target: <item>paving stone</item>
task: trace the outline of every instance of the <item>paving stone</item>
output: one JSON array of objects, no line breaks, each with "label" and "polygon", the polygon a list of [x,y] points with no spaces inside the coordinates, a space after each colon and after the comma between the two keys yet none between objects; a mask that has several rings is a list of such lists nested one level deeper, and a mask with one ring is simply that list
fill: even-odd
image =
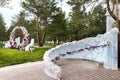
[{"label": "paving stone", "polygon": [[[57,64],[61,66],[62,70],[62,75],[61,80],[120,80],[120,69],[115,71],[116,70],[104,69],[101,65],[101,63],[99,66],[99,63],[91,61],[83,60],[72,59],[69,59],[65,60],[60,60],[56,61]],[[56,80],[52,78],[51,78],[45,74],[43,70],[44,68],[43,61],[37,61],[39,62],[34,62],[28,63],[17,65],[11,66],[0,68],[0,80]]]}]

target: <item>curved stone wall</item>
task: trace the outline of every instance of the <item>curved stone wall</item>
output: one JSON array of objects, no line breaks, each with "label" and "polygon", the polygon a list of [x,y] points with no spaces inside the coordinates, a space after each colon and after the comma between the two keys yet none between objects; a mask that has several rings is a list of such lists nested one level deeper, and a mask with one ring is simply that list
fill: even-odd
[{"label": "curved stone wall", "polygon": [[96,61],[104,64],[103,67],[107,69],[117,70],[118,69],[117,64],[117,48],[118,50],[117,45],[118,40],[117,37],[118,30],[117,28],[113,28],[112,30],[102,35],[98,35],[97,37],[92,37],[84,39],[83,39],[79,41],[68,42],[51,49],[45,52],[44,59],[44,63],[45,67],[44,70],[47,75],[58,80],[60,80],[61,76],[61,67],[54,63],[54,60],[65,59],[69,58],[80,59],[84,59]]}]

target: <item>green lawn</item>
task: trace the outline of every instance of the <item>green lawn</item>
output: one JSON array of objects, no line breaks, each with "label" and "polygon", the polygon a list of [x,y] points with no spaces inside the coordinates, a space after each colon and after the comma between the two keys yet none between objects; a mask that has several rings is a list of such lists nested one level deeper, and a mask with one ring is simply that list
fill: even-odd
[{"label": "green lawn", "polygon": [[43,58],[44,52],[48,50],[50,48],[35,48],[35,50],[33,52],[21,51],[14,49],[12,49],[0,48],[0,67],[2,67],[12,65],[23,63],[30,62],[38,61],[43,60]]}]

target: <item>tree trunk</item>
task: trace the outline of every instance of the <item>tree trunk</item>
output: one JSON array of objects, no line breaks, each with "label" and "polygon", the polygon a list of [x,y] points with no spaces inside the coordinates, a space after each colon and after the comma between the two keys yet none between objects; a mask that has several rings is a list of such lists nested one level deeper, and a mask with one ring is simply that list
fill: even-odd
[{"label": "tree trunk", "polygon": [[39,47],[40,47],[39,43],[40,45],[39,33],[39,19],[38,21],[39,17],[37,15],[36,22],[36,34],[37,40]]},{"label": "tree trunk", "polygon": [[112,10],[110,8],[110,3],[109,5],[110,0],[107,0],[107,9],[112,18],[116,21],[116,17]]},{"label": "tree trunk", "polygon": [[[39,40],[39,44],[40,42],[39,46],[43,47],[43,46],[45,42],[46,34],[47,34],[46,30],[45,31],[42,38]],[[47,19],[46,20],[46,24],[45,22],[46,25],[46,29],[48,27]]]},{"label": "tree trunk", "polygon": [[119,15],[118,4],[118,0],[116,0],[116,19],[117,17],[116,22],[116,27],[119,28]]},{"label": "tree trunk", "polygon": [[107,0],[107,9],[112,18],[117,22],[120,28],[120,20],[118,20],[118,23],[117,20],[118,19],[117,15],[116,15],[112,12],[114,11],[110,9],[110,3],[109,5],[110,0]]},{"label": "tree trunk", "polygon": [[43,37],[43,38],[39,40],[39,46],[42,47],[43,47],[43,46],[45,42],[46,32],[44,32]]},{"label": "tree trunk", "polygon": [[57,44],[59,45],[60,44],[59,35],[57,38]]},{"label": "tree trunk", "polygon": [[55,45],[56,43],[56,37],[53,39],[54,43]]},{"label": "tree trunk", "polygon": [[46,33],[46,32],[45,30],[43,37],[43,45],[45,43]]}]

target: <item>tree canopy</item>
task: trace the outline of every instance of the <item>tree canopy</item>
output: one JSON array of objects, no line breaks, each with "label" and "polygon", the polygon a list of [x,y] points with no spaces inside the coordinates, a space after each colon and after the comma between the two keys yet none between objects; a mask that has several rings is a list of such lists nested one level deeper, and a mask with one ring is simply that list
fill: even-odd
[{"label": "tree canopy", "polygon": [[[43,46],[43,45],[45,41],[46,32],[41,33],[42,31],[41,30],[41,26],[47,27],[50,19],[50,17],[54,12],[56,8],[56,5],[55,0],[40,0],[42,1],[36,0],[27,0],[23,2],[22,3],[22,7],[26,10],[30,12],[36,16],[36,36],[37,34],[36,38],[37,36],[37,41],[39,45],[39,46]],[[44,34],[42,35],[40,37],[40,34]]]},{"label": "tree canopy", "polygon": [[0,6],[3,7],[4,7],[9,4],[11,0],[0,0]]},{"label": "tree canopy", "polygon": [[[97,34],[104,33],[105,31],[105,20],[106,22],[105,15],[105,8],[104,10],[101,6],[97,6],[96,9],[95,7],[92,13],[90,12],[86,12],[86,6],[84,4],[88,2],[90,0],[81,0],[83,1],[77,0],[69,0],[68,3],[71,7],[72,5],[72,12],[70,14],[70,18],[71,16],[69,27],[68,26],[69,30],[68,28],[70,34],[69,36],[71,40],[77,40],[87,37],[92,36],[96,36]],[[104,28],[101,28],[102,27]]]},{"label": "tree canopy", "polygon": [[0,41],[5,41],[6,39],[6,29],[4,20],[1,14],[0,15]]},{"label": "tree canopy", "polygon": [[58,41],[58,45],[60,41],[64,41],[65,37],[66,39],[67,31],[66,32],[67,29],[65,15],[65,13],[61,11],[63,10],[59,9],[59,11],[55,14],[52,16],[51,17],[52,20],[51,23],[50,22],[48,29],[47,27],[47,31],[49,38],[49,39],[54,41],[55,44],[56,42],[57,41]]},{"label": "tree canopy", "polygon": [[[24,10],[24,12],[22,12],[18,15],[15,17],[17,18],[12,20],[12,24],[11,26],[21,25],[25,26],[28,30],[31,36],[29,37],[33,38],[31,37],[35,38],[35,41],[38,42],[39,46],[43,46],[43,45],[45,42],[45,40],[53,40],[54,42],[58,41],[68,41],[79,40],[83,38],[85,38],[91,36],[95,36],[98,34],[104,33],[105,31],[106,17],[105,15],[106,11],[101,5],[95,6],[95,8],[91,11],[93,12],[87,12],[86,9],[86,4],[90,4],[92,3],[91,0],[68,0],[67,4],[69,4],[72,8],[68,19],[66,19],[65,14],[58,6],[57,8],[57,2],[54,0],[26,0],[22,2],[22,6]],[[34,18],[35,19],[27,20],[25,18],[27,13],[33,14]],[[96,2],[99,0],[96,0],[92,2]],[[111,0],[106,0],[106,2],[109,1]]]}]

